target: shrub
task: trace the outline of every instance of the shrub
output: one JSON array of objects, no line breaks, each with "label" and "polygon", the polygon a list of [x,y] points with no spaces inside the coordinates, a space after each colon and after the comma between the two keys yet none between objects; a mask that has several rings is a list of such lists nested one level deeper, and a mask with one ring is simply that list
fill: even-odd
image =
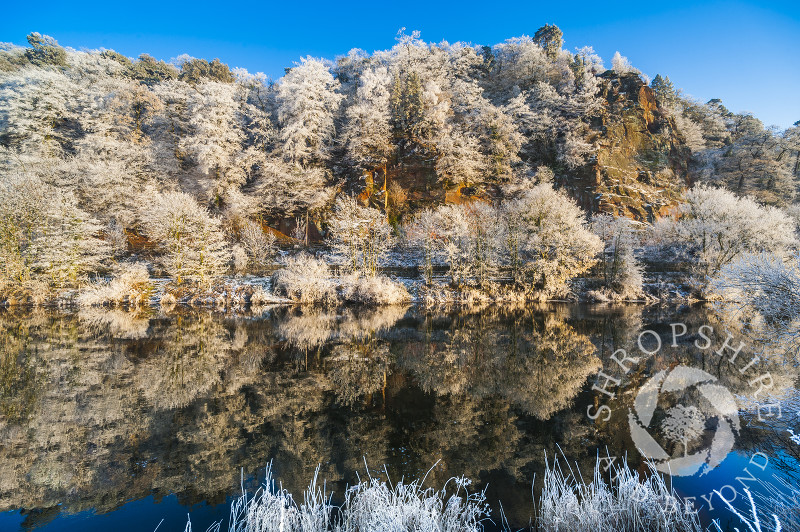
[{"label": "shrub", "polygon": [[287,259],[286,268],[280,270],[273,275],[272,280],[273,291],[276,295],[286,297],[296,302],[306,304],[316,303],[329,304],[335,304],[338,300],[334,283],[330,279],[331,271],[326,263],[306,253],[303,253]]},{"label": "shrub", "polygon": [[160,298],[159,303],[162,309],[169,309],[175,306],[177,302],[177,299],[174,294],[168,292],[164,292]]},{"label": "shrub", "polygon": [[81,291],[77,298],[78,304],[85,307],[98,306],[115,306],[126,305],[130,307],[137,307],[148,304],[153,291],[153,286],[146,265],[140,263],[120,265],[114,276],[110,281],[88,286]]},{"label": "shrub", "polygon": [[386,305],[404,303],[410,301],[411,297],[405,286],[384,276],[368,277],[357,274],[352,274],[341,278],[340,287],[342,299],[348,302],[370,305]]},{"label": "shrub", "polygon": [[256,286],[251,293],[249,301],[250,305],[255,307],[262,306],[278,302],[278,300],[266,291],[260,286]]}]

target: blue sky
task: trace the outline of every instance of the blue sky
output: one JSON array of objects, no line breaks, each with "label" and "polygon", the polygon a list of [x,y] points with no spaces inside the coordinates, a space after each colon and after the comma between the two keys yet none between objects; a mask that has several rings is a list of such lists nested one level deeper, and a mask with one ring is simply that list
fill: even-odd
[{"label": "blue sky", "polygon": [[228,64],[279,78],[284,68],[305,55],[332,58],[356,47],[370,52],[391,47],[399,27],[421,31],[423,40],[494,44],[514,36],[533,33],[544,23],[555,23],[564,31],[567,50],[591,44],[609,66],[611,57],[618,50],[647,75],[669,75],[676,85],[698,99],[720,98],[733,111],[750,111],[767,123],[787,128],[800,119],[800,2],[625,2],[612,4],[599,0],[592,2],[465,2],[451,3],[412,0],[388,4],[377,2],[195,2],[187,5],[169,1],[105,2],[12,2],[0,9],[0,41],[25,44],[25,35],[33,30],[53,36],[63,45],[78,48],[111,48],[133,57],[145,52],[164,60],[184,54],[211,59],[217,57]]}]

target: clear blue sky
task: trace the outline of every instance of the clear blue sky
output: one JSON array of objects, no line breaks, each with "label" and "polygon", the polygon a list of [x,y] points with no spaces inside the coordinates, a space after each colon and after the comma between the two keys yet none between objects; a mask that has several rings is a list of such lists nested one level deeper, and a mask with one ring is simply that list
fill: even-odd
[{"label": "clear blue sky", "polygon": [[133,58],[144,52],[167,60],[183,53],[209,59],[217,57],[231,66],[239,66],[277,78],[303,55],[333,58],[355,47],[370,51],[392,47],[398,28],[421,30],[423,40],[493,44],[521,34],[532,35],[543,23],[555,23],[564,31],[567,50],[591,44],[608,64],[617,49],[647,75],[665,74],[689,94],[704,101],[719,97],[733,111],[750,111],[767,123],[788,127],[800,118],[800,2],[700,2],[691,4],[641,1],[610,4],[601,0],[582,2],[556,0],[546,3],[528,2],[460,2],[449,5],[433,0],[386,3],[378,2],[199,2],[183,4],[168,1],[117,2],[105,0],[101,2],[9,2],[0,9],[0,41],[25,44],[25,34],[35,30],[55,37],[63,45],[78,48],[112,48]]}]

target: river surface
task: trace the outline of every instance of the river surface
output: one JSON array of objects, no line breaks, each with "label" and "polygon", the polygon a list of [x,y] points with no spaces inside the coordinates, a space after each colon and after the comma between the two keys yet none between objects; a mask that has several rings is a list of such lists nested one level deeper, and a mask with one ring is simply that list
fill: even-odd
[{"label": "river surface", "polygon": [[[424,311],[415,307],[321,310],[279,307],[240,316],[187,309],[136,314],[113,310],[57,311],[0,311],[0,530],[151,532],[183,530],[188,513],[196,531],[228,516],[228,502],[243,489],[257,489],[269,462],[281,484],[300,500],[317,467],[335,501],[365,471],[395,479],[427,476],[427,484],[439,488],[452,476],[470,477],[473,489],[484,489],[494,509],[502,508],[512,528],[526,527],[535,516],[531,493],[540,489],[546,459],[566,461],[589,478],[598,456],[621,461],[626,455],[630,466],[643,472],[641,426],[666,455],[650,456],[675,473],[671,480],[681,496],[694,497],[706,522],[713,517],[732,523],[713,489],[741,498],[743,484],[756,491],[775,476],[797,482],[798,446],[786,432],[800,433],[797,414],[785,405],[781,416],[761,415],[754,405],[752,378],[770,371],[773,397],[791,397],[798,382],[796,369],[762,360],[741,371],[760,349],[747,342],[735,364],[715,353],[731,329],[707,308],[640,306],[599,307],[563,304],[515,310],[479,309],[470,312]],[[642,415],[643,390],[663,390],[682,367],[706,378],[682,380],[686,386],[712,383],[717,395],[681,389],[659,397],[653,416]],[[714,349],[700,349],[704,324],[713,328]],[[724,411],[726,391],[734,398],[738,414]],[[667,430],[677,411],[692,414]],[[674,323],[686,324],[686,333],[673,339]],[[660,334],[662,349],[656,351],[655,334],[640,335],[646,329]],[[639,360],[619,363],[621,349]],[[695,401],[695,410],[674,410]]]}]

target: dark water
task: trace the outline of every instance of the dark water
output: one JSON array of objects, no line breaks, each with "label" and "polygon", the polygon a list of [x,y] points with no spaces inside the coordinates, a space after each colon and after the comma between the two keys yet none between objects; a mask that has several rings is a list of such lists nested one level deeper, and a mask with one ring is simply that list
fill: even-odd
[{"label": "dark water", "polygon": [[[545,457],[562,456],[590,477],[597,456],[627,457],[633,468],[646,469],[631,437],[629,416],[640,388],[656,373],[683,366],[704,370],[735,397],[741,413],[733,447],[721,463],[689,475],[672,477],[681,495],[696,497],[704,516],[730,520],[719,499],[701,500],[726,485],[740,488],[742,472],[747,466],[757,481],[744,481],[755,491],[758,480],[797,475],[798,446],[784,435],[788,427],[800,434],[796,414],[759,421],[751,402],[755,369],[772,372],[775,393],[785,394],[798,384],[796,370],[762,361],[745,373],[739,370],[759,347],[747,344],[736,367],[712,351],[693,347],[700,325],[713,326],[715,347],[725,339],[727,325],[707,309],[628,306],[615,308],[551,305],[514,311],[422,312],[414,307],[327,311],[280,308],[253,315],[234,316],[187,310],[139,315],[108,310],[1,312],[0,321],[0,530],[154,531],[183,530],[188,512],[196,530],[228,516],[227,502],[244,487],[256,489],[269,462],[284,486],[300,499],[317,466],[335,498],[368,467],[377,475],[385,464],[391,479],[419,477],[429,471],[427,484],[440,488],[450,476],[467,475],[498,509],[500,503],[512,526],[525,527],[534,517],[531,488],[540,489]],[[610,356],[619,348],[636,353],[638,334],[648,328],[661,334],[665,348],[634,365],[624,376]],[[655,436],[672,458],[714,444],[721,421],[714,417],[684,441]],[[600,372],[620,378],[619,386],[607,386],[614,398],[592,389]],[[688,331],[672,348],[669,323],[685,323]],[[609,421],[593,421],[588,415],[604,404],[612,411]]]}]

